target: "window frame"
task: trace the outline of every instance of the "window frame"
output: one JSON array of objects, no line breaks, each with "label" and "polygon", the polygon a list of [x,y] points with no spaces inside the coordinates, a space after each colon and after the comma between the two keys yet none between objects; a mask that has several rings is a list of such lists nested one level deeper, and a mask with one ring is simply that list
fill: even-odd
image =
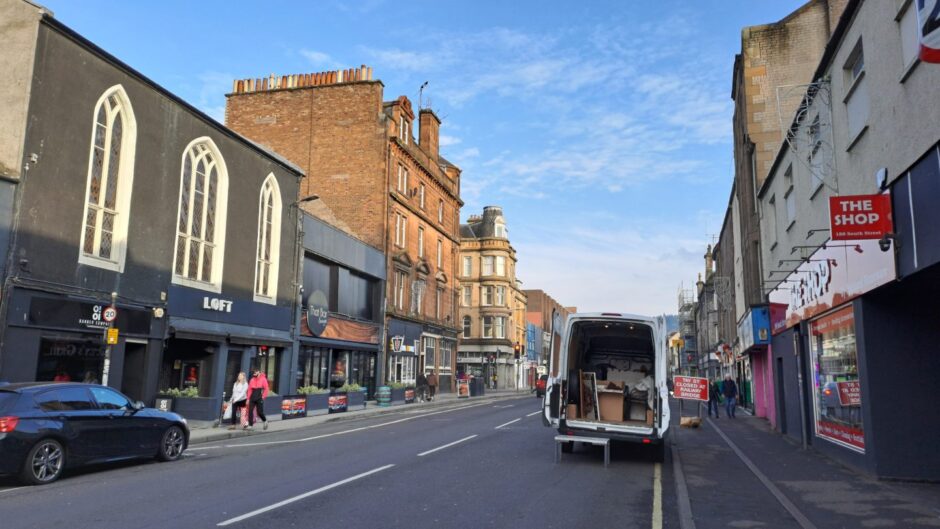
[{"label": "window frame", "polygon": [[437,243],[437,248],[436,265],[438,269],[442,269],[442,262],[443,244],[442,240],[438,238]]},{"label": "window frame", "polygon": [[422,182],[419,186],[419,204],[421,209],[425,209],[426,187]]},{"label": "window frame", "polygon": [[[481,276],[490,276],[494,275],[495,271],[495,256],[482,256],[481,261]],[[490,263],[488,268],[487,263]],[[489,269],[489,272],[486,270]]]},{"label": "window frame", "polygon": [[464,277],[471,277],[473,268],[472,263],[472,256],[463,256],[463,266],[462,271]]},{"label": "window frame", "polygon": [[[278,288],[278,275],[282,226],[281,222],[283,214],[280,187],[273,172],[268,174],[261,186],[259,198],[259,207],[254,292],[253,301],[276,305]],[[264,234],[262,230],[265,210],[265,194],[270,185],[271,211],[272,216],[271,227],[271,239],[265,241],[270,244],[269,257],[266,263],[269,267],[267,278],[267,294],[259,292],[259,277],[260,269],[264,261],[261,255]]]},{"label": "window frame", "polygon": [[[174,253],[171,271],[171,283],[189,287],[214,293],[220,293],[223,281],[223,276],[226,236],[228,193],[228,172],[224,158],[214,141],[208,135],[192,140],[183,151],[181,159],[180,180],[177,215],[174,220],[176,229],[173,243]],[[200,145],[205,146],[210,154],[214,159],[218,173],[218,178],[215,203],[214,235],[215,235],[211,276],[210,282],[186,277],[185,271],[181,274],[177,274],[176,265],[179,249],[178,239],[180,235],[178,223],[180,213],[183,206],[183,193],[184,171],[186,167],[186,157]],[[192,207],[186,215],[191,227]],[[191,165],[192,172],[196,173],[196,165]],[[186,233],[187,240],[191,240],[191,235]],[[195,186],[195,178],[190,185]],[[188,241],[186,247],[187,251],[189,247]],[[187,232],[192,231],[187,227]]]},{"label": "window frame", "polygon": [[438,216],[438,222],[443,225],[444,219],[444,201],[443,199],[439,199]]},{"label": "window frame", "polygon": [[472,304],[472,285],[463,285],[462,288],[461,298],[462,306],[466,307],[470,307]]},{"label": "window frame", "polygon": [[[135,166],[137,127],[136,119],[131,102],[122,85],[117,84],[104,91],[95,104],[92,116],[93,125],[90,138],[89,155],[80,232],[78,263],[113,271],[123,273],[126,261],[127,242]],[[87,232],[87,222],[89,211],[89,197],[94,169],[95,145],[99,111],[113,95],[121,106],[115,115],[122,115],[122,133],[120,150],[118,156],[119,167],[116,175],[117,181],[114,212],[115,218],[112,228],[111,254],[113,258],[106,258],[93,254],[88,254],[84,251]],[[105,135],[104,153],[101,174],[100,196],[104,196],[110,163],[109,155],[113,129],[110,109],[105,109],[109,123]],[[102,207],[96,217],[95,241],[94,245],[100,252],[100,234],[105,208]]]},{"label": "window frame", "polygon": [[418,258],[424,258],[424,227],[419,225],[418,230]]},{"label": "window frame", "polygon": [[506,277],[506,263],[507,261],[505,256],[495,256],[495,266],[494,271],[495,275],[502,277]]},{"label": "window frame", "polygon": [[472,320],[471,316],[467,315],[468,316],[464,316],[462,323],[462,328],[463,338],[467,339],[471,337],[472,333]]}]

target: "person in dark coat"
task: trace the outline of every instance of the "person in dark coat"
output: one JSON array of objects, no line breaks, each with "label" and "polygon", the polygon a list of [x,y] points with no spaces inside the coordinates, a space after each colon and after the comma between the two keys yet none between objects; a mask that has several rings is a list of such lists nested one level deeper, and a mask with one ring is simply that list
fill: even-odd
[{"label": "person in dark coat", "polygon": [[424,402],[428,400],[428,382],[427,378],[423,373],[419,373],[416,378],[416,384],[420,402]]},{"label": "person in dark coat", "polygon": [[736,399],[738,395],[738,389],[736,384],[733,380],[730,375],[726,375],[722,388],[722,393],[725,399],[726,415],[731,418],[735,418]]},{"label": "person in dark coat", "polygon": [[716,419],[720,418],[719,409],[720,397],[722,390],[719,380],[716,377],[712,382],[709,390],[708,411],[709,418],[711,417],[713,410]]}]

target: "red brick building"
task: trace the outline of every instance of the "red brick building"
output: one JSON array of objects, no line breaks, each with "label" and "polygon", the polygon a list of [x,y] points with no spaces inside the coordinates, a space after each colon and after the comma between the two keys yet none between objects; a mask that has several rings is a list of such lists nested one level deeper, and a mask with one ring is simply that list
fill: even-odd
[{"label": "red brick building", "polygon": [[321,200],[301,204],[307,211],[385,253],[387,266],[385,358],[383,362],[384,381],[413,382],[419,373],[437,371],[443,391],[451,388],[455,371],[457,330],[457,292],[455,279],[459,246],[460,169],[439,155],[439,119],[431,109],[420,109],[416,115],[407,96],[383,102],[383,83],[372,79],[372,69],[364,66],[358,69],[235,81],[232,93],[227,96],[226,124],[235,131],[278,152],[307,171],[307,178],[301,185],[300,197],[316,194]]}]

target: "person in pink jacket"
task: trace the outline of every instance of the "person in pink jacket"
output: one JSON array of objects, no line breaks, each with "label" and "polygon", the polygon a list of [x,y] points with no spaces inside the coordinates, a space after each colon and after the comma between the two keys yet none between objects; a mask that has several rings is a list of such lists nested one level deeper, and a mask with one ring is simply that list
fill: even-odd
[{"label": "person in pink jacket", "polygon": [[269,385],[265,374],[256,368],[252,370],[252,377],[248,384],[248,424],[244,429],[253,429],[254,419],[256,411],[262,422],[265,431],[268,426],[267,420],[264,412],[263,399],[268,395],[269,389]]}]

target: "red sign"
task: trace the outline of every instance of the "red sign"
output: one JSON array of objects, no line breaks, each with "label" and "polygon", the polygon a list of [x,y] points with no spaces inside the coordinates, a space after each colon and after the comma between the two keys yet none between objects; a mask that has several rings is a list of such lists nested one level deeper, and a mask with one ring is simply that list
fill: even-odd
[{"label": "red sign", "polygon": [[830,439],[857,449],[864,452],[865,446],[864,432],[861,428],[849,426],[827,421],[817,421],[816,424],[818,436]]},{"label": "red sign", "polygon": [[921,37],[920,42],[920,59],[925,62],[934,63],[940,63],[940,0],[917,0],[915,3],[917,7],[919,33]]},{"label": "red sign", "polygon": [[890,195],[884,194],[872,195],[834,196],[829,198],[831,240],[844,240],[879,239],[886,234],[891,233],[893,228],[892,224]]},{"label": "red sign", "polygon": [[673,393],[676,398],[690,400],[708,401],[708,380],[705,378],[681,376],[675,376]]},{"label": "red sign", "polygon": [[843,406],[861,406],[860,384],[858,380],[850,381],[837,382],[838,391],[840,403]]}]

